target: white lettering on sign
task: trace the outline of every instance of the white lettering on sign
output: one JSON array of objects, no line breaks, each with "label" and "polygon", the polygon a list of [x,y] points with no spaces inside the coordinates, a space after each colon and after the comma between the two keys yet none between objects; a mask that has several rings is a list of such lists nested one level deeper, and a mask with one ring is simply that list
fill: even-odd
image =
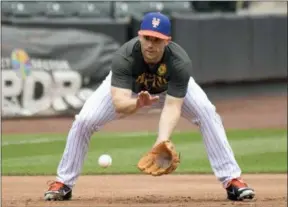
[{"label": "white lettering on sign", "polygon": [[70,70],[63,71],[32,71],[31,74],[24,79],[19,78],[13,70],[2,70],[2,100],[5,100],[2,105],[2,112],[10,113],[12,111],[18,114],[33,114],[50,109],[51,108],[55,111],[59,112],[70,108],[75,109],[80,109],[89,96],[94,92],[88,88],[81,88],[82,84],[81,76],[78,72]]},{"label": "white lettering on sign", "polygon": [[[51,95],[49,95],[53,92],[50,90],[52,85],[52,81],[51,77],[48,73],[41,71],[33,71],[30,76],[29,75],[23,83],[22,103],[22,107],[29,110],[30,109],[35,109],[36,111],[40,111],[45,110],[49,108],[51,104]],[[41,84],[43,90],[42,94],[43,95],[36,99],[35,100],[34,96],[36,85],[37,82]]]}]

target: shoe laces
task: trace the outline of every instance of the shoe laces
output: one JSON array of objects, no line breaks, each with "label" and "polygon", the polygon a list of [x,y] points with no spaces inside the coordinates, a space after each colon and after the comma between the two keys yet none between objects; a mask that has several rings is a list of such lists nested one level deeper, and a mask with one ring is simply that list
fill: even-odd
[{"label": "shoe laces", "polygon": [[247,185],[243,180],[239,179],[233,179],[229,182],[231,183],[227,186],[233,185],[239,188],[243,188],[247,187]]},{"label": "shoe laces", "polygon": [[63,187],[65,185],[62,183],[57,181],[53,181],[53,179],[51,182],[51,180],[47,182],[47,186],[48,184],[50,186],[48,190],[51,191],[56,191]]}]

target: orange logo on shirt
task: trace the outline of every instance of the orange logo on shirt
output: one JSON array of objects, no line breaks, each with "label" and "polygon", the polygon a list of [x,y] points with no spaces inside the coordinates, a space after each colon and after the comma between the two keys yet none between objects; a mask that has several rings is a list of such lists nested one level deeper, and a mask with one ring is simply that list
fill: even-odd
[{"label": "orange logo on shirt", "polygon": [[165,64],[161,64],[158,69],[157,73],[159,74],[157,75],[163,76],[165,73],[166,75],[167,69]]},{"label": "orange logo on shirt", "polygon": [[141,84],[143,84],[147,89],[152,88],[157,89],[168,83],[166,79],[163,77],[158,76],[155,74],[143,73],[137,77],[136,82],[136,83]]}]

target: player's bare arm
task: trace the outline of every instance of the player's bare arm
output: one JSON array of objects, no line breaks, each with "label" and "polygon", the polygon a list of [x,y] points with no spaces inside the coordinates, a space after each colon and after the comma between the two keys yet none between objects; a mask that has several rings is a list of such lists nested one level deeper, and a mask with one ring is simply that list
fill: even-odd
[{"label": "player's bare arm", "polygon": [[111,92],[113,104],[117,113],[126,114],[131,114],[136,112],[137,110],[137,99],[135,98],[131,98],[132,91],[129,89],[120,88],[111,86]]},{"label": "player's bare arm", "polygon": [[132,92],[130,89],[126,89],[114,87],[112,85],[111,89],[112,99],[116,112],[119,113],[127,115],[135,113],[138,109],[142,108],[142,107],[151,105],[159,100],[159,96],[152,96],[146,91],[141,91],[136,98],[132,98],[131,96]]},{"label": "player's bare arm", "polygon": [[171,135],[173,132],[180,118],[181,114],[182,107],[185,95],[186,95],[189,79],[188,69],[193,66],[190,61],[185,63],[181,62],[175,65],[176,69],[173,71],[171,79],[168,84],[168,89],[163,109],[160,118],[159,123],[159,127],[158,136],[155,145],[163,141],[169,140]]},{"label": "player's bare arm", "polygon": [[184,98],[179,98],[168,95],[167,94],[165,101],[163,109],[160,117],[159,124],[159,130],[157,139],[155,145],[163,141],[169,140],[169,139],[177,124],[180,118],[181,114],[181,109],[183,102]]}]

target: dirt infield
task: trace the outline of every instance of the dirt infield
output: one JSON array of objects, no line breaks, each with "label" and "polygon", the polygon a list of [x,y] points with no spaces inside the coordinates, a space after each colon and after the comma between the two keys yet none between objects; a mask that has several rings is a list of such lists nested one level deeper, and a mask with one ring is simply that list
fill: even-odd
[{"label": "dirt infield", "polygon": [[[231,202],[226,200],[226,195],[222,188],[213,175],[180,175],[157,177],[138,175],[124,175],[110,176],[81,176],[73,192],[74,196],[72,201],[62,202],[47,202],[43,201],[43,193],[48,189],[45,182],[55,177],[2,177],[2,205],[5,207],[16,207],[25,206],[30,207],[65,206],[70,207],[79,206],[97,206],[101,207],[110,206],[120,207],[124,206],[147,207],[165,207],[169,206],[174,207],[195,206],[199,207],[204,206],[210,207],[219,206],[242,206],[281,207],[287,206],[287,179],[286,175],[243,175],[244,179],[255,189],[257,194],[256,199],[250,202]],[[251,128],[286,128],[287,124],[287,96],[280,97],[261,97],[245,100],[241,100],[223,101],[216,103],[218,111],[222,117],[226,128],[236,128],[240,129]],[[56,119],[5,121],[2,124],[2,133],[32,133],[67,132],[72,123],[72,119],[65,118]],[[131,124],[133,124],[133,131],[153,131],[157,130],[157,124],[159,116],[153,115],[140,117],[136,116],[122,120],[113,122],[104,127],[102,131],[131,131]],[[195,130],[197,129],[185,120],[181,120],[177,127],[177,130]],[[135,119],[140,124],[135,125]]]},{"label": "dirt infield", "polygon": [[134,175],[126,175],[120,176],[84,176],[80,177],[73,192],[74,196],[72,201],[54,202],[43,201],[43,194],[46,190],[45,181],[54,177],[5,177],[3,180],[3,202],[4,206],[19,207],[25,206],[30,207],[46,207],[51,206],[82,207],[86,206],[101,207],[107,206],[121,207],[125,206],[140,207],[174,207],[195,206],[199,207],[234,206],[255,206],[264,207],[269,206],[282,207],[286,206],[286,175],[245,175],[245,179],[254,187],[257,193],[257,197],[254,201],[244,202],[232,202],[226,201],[226,196],[225,192],[213,176],[203,175],[180,175],[160,177],[155,178],[150,176]]}]

